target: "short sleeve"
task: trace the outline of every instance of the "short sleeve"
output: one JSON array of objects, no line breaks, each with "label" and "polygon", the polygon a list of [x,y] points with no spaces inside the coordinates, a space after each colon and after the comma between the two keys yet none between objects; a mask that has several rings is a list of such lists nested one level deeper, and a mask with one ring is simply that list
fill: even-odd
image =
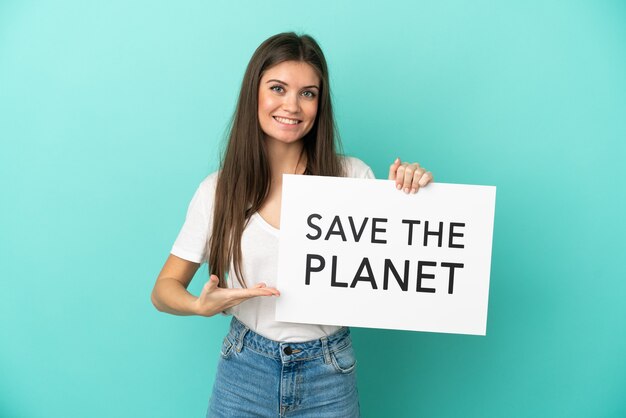
[{"label": "short sleeve", "polygon": [[213,211],[213,204],[217,179],[217,173],[213,173],[202,181],[193,196],[188,206],[185,221],[175,241],[171,250],[171,254],[189,261],[197,263],[202,263],[207,261],[206,249],[208,240],[211,234]]},{"label": "short sleeve", "polygon": [[375,179],[375,175],[369,166],[359,159],[354,157],[344,156],[343,159],[345,177],[357,178],[368,179]]}]

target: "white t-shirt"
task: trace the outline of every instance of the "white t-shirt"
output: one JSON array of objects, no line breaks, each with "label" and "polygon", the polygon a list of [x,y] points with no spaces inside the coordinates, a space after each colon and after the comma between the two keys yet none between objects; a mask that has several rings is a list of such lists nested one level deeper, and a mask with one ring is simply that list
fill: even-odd
[{"label": "white t-shirt", "polygon": [[[317,339],[334,332],[340,328],[336,326],[279,322],[274,320],[276,297],[254,297],[229,309],[227,313],[234,315],[254,332],[272,340],[286,342],[299,342]],[[255,212],[244,230],[241,238],[242,260],[242,268],[247,286],[251,287],[260,282],[266,283],[268,287],[276,287],[277,277],[278,254],[280,230],[275,228],[265,221],[259,214]],[[207,261],[206,246],[211,233],[213,213],[213,204],[218,173],[215,172],[206,177],[200,184],[189,205],[185,221],[172,248],[171,253],[176,256],[192,262],[202,263]],[[352,157],[342,157],[346,177],[375,179],[371,169],[359,159]],[[240,287],[231,264],[228,283],[228,287]]]}]

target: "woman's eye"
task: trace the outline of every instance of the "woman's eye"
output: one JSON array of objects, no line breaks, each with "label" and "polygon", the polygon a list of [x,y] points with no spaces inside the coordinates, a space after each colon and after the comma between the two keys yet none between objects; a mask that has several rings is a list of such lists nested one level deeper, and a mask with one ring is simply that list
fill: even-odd
[{"label": "woman's eye", "polygon": [[279,85],[275,85],[271,87],[270,88],[270,89],[276,92],[281,93],[284,91],[283,87]]},{"label": "woman's eye", "polygon": [[302,95],[308,98],[313,98],[315,97],[315,93],[311,91],[307,91],[309,90],[302,92]]}]

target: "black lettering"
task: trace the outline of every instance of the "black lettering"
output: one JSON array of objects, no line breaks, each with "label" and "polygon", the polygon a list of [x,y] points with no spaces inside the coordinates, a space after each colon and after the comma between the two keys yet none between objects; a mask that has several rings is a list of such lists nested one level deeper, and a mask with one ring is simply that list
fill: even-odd
[{"label": "black lettering", "polygon": [[403,292],[408,290],[409,267],[410,263],[409,260],[405,260],[404,265],[404,269],[403,274],[404,278],[402,280],[390,259],[385,259],[384,268],[384,276],[383,289],[386,290],[388,289],[388,284],[389,274],[390,270]]},{"label": "black lettering", "polygon": [[417,285],[416,292],[436,293],[434,288],[428,288],[422,287],[421,283],[422,279],[434,279],[434,274],[427,274],[422,271],[423,266],[436,266],[437,262],[427,261],[418,261],[417,278]]},{"label": "black lettering", "polygon": [[382,232],[382,233],[386,232],[386,228],[377,228],[377,223],[380,222],[384,222],[385,223],[389,220],[385,218],[373,218],[372,221],[372,225],[371,242],[373,243],[377,243],[386,244],[388,240],[382,239],[376,239],[376,233],[378,232]]},{"label": "black lettering", "polygon": [[[347,241],[339,216],[335,216],[332,222],[326,235],[325,240],[329,239],[330,235],[340,235],[343,241]],[[334,229],[336,226],[337,230],[335,231]]]},{"label": "black lettering", "polygon": [[463,268],[465,264],[461,263],[454,263],[442,262],[441,265],[443,267],[447,267],[450,269],[449,272],[449,279],[448,294],[453,294],[454,278],[454,274],[455,268]]},{"label": "black lettering", "polygon": [[[355,287],[358,281],[366,281],[370,282],[371,286],[376,291],[377,287],[370,264],[368,258],[364,257],[350,286],[351,288]],[[367,269],[367,276],[361,276],[363,269]]]},{"label": "black lettering", "polygon": [[[306,263],[305,285],[310,285],[310,272],[318,272],[323,270],[325,266],[325,262],[324,258],[320,255],[314,254],[307,254]],[[317,267],[313,267],[311,263],[314,259],[320,262]]]},{"label": "black lettering", "polygon": [[419,220],[402,220],[403,225],[404,224],[408,224],[409,225],[408,238],[408,245],[412,245],[413,227],[413,225],[417,225],[421,223],[420,222]]},{"label": "black lettering", "polygon": [[348,283],[340,282],[339,283],[336,279],[337,261],[337,256],[332,256],[331,278],[331,286],[334,287],[348,287]]},{"label": "black lettering", "polygon": [[322,231],[320,227],[312,223],[312,219],[317,218],[318,220],[322,218],[322,216],[314,213],[308,216],[307,221],[308,226],[315,230],[316,230],[317,234],[316,235],[306,234],[306,237],[311,240],[316,240],[320,238],[321,236]]},{"label": "black lettering", "polygon": [[357,234],[355,223],[354,225],[354,222],[352,216],[349,216],[349,221],[352,233],[355,240],[355,242],[359,242],[365,227],[369,218],[365,217]]},{"label": "black lettering", "polygon": [[428,227],[430,222],[426,221],[425,220],[424,229],[424,241],[423,245],[427,247],[428,237],[428,236],[433,235],[438,237],[438,247],[442,247],[443,233],[443,222],[439,222],[439,230],[437,231],[429,231]]},{"label": "black lettering", "polygon": [[454,230],[455,227],[465,227],[465,223],[450,222],[449,244],[448,247],[451,248],[464,248],[464,244],[454,244],[453,242],[453,238],[456,237],[462,237],[465,235],[462,233],[455,233]]}]

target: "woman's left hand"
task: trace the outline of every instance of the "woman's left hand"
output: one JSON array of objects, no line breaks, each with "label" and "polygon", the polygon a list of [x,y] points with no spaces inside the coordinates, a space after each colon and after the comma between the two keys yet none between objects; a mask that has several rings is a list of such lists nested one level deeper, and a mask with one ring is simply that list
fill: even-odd
[{"label": "woman's left hand", "polygon": [[390,165],[389,176],[389,180],[395,180],[397,190],[402,190],[406,193],[417,193],[420,187],[423,187],[433,181],[433,174],[419,165],[421,164],[415,163],[401,162],[400,158],[398,158]]}]

